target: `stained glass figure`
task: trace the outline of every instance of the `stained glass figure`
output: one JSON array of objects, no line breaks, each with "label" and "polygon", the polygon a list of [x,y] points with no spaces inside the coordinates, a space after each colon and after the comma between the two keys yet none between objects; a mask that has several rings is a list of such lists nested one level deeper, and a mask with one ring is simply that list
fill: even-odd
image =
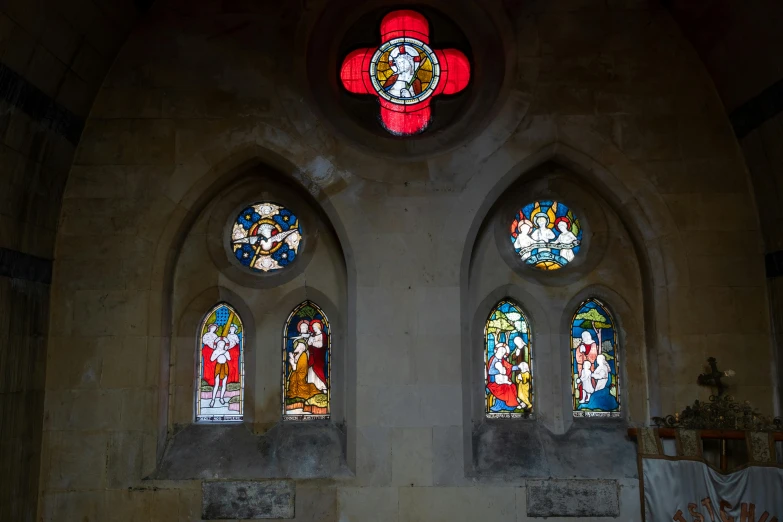
[{"label": "stained glass figure", "polygon": [[533,383],[531,353],[531,335],[529,323],[520,308],[516,304],[504,299],[492,311],[485,325],[485,347],[484,352],[486,413],[487,417],[498,417],[502,418],[521,417],[529,415],[533,409]]},{"label": "stained glass figure", "polygon": [[516,252],[526,264],[545,270],[556,270],[570,263],[579,251],[583,233],[578,219],[568,207],[560,202],[547,200],[530,203],[516,213],[510,227],[510,239]]},{"label": "stained glass figure", "polygon": [[298,218],[288,208],[266,202],[249,205],[238,216],[233,227],[231,239],[233,252],[237,260],[243,265],[254,271],[267,272],[282,269],[294,262],[298,254],[302,237],[302,229]]},{"label": "stained glass figure", "polygon": [[330,325],[323,311],[314,303],[308,300],[300,304],[291,313],[284,327],[283,360],[283,396],[284,400],[283,415],[285,420],[299,420],[328,419],[330,414],[330,387],[331,335]]},{"label": "stained glass figure", "polygon": [[429,47],[429,23],[420,13],[409,10],[397,10],[385,16],[380,26],[381,45],[377,48],[358,49],[348,54],[341,67],[340,76],[344,87],[350,92],[358,94],[371,94],[377,96],[380,106],[380,120],[383,127],[392,134],[399,136],[408,136],[420,133],[427,128],[431,120],[430,97],[442,94],[447,95],[455,94],[466,88],[470,78],[470,64],[465,54],[456,49],[434,50]]},{"label": "stained glass figure", "polygon": [[617,344],[617,334],[615,324],[610,312],[602,303],[595,299],[589,299],[580,305],[572,320],[571,342],[573,413],[575,417],[620,417],[620,389],[618,371]]},{"label": "stained glass figure", "polygon": [[221,303],[208,312],[201,324],[200,335],[197,344],[198,372],[196,384],[196,421],[219,422],[242,421],[244,408],[244,333],[242,321],[234,309],[226,303]]}]

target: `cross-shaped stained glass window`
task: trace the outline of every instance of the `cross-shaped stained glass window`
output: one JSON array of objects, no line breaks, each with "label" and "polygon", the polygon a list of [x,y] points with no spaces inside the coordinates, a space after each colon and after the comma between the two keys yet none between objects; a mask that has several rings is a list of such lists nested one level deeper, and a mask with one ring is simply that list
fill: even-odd
[{"label": "cross-shaped stained glass window", "polygon": [[343,62],[340,73],[343,86],[351,93],[377,96],[380,106],[380,122],[387,131],[398,136],[411,136],[424,131],[431,122],[432,115],[430,103],[434,96],[455,94],[466,88],[470,78],[470,64],[465,54],[456,49],[433,50],[430,46],[429,23],[423,15],[411,10],[397,10],[386,15],[382,20],[380,29],[381,45],[377,48],[357,49],[348,54]]}]

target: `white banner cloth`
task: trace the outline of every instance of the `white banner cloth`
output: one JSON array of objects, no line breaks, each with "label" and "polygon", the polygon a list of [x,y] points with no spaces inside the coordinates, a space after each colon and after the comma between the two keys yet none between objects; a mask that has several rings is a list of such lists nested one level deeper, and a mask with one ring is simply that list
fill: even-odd
[{"label": "white banner cloth", "polygon": [[642,458],[645,513],[645,522],[777,522],[783,515],[783,469],[776,467],[753,466],[723,476],[702,462],[690,460],[672,460],[661,458]]}]

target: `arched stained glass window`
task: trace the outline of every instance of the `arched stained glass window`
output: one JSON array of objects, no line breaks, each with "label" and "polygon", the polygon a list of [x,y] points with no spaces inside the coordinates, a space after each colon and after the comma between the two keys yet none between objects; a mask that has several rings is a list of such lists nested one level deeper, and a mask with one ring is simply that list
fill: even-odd
[{"label": "arched stained glass window", "polygon": [[242,421],[244,410],[244,331],[242,321],[234,309],[226,303],[221,303],[208,312],[201,324],[197,345],[198,373],[195,385],[196,421],[219,422]]},{"label": "arched stained glass window", "polygon": [[297,306],[290,314],[283,331],[283,415],[286,420],[328,419],[330,414],[331,326],[324,312],[314,303],[308,300]]},{"label": "arched stained glass window", "polygon": [[249,206],[241,211],[232,227],[231,244],[234,255],[239,263],[253,271],[268,272],[283,269],[296,260],[302,238],[302,228],[296,215],[287,208],[267,202],[261,202]]},{"label": "arched stained glass window", "polygon": [[430,104],[432,97],[455,94],[465,89],[470,79],[470,63],[464,53],[456,49],[434,49],[430,47],[430,24],[424,16],[413,10],[396,10],[387,14],[381,22],[379,34],[381,44],[375,48],[366,48],[354,50],[345,57],[340,70],[340,78],[346,90],[352,93],[376,96],[380,105],[379,119],[382,125],[389,133],[399,136],[415,135],[425,130],[430,124],[432,111]]},{"label": "arched stained glass window", "polygon": [[542,200],[528,204],[516,213],[510,227],[510,239],[517,254],[527,264],[543,270],[556,270],[571,262],[579,251],[582,240],[582,229],[578,219],[566,205],[557,201]]},{"label": "arched stained glass window", "polygon": [[521,417],[529,415],[533,409],[533,392],[531,346],[531,332],[529,322],[519,306],[507,300],[502,300],[492,311],[486,323],[484,332],[485,342],[485,382],[486,416],[491,417]]},{"label": "arched stained glass window", "polygon": [[620,387],[618,369],[617,338],[615,323],[609,310],[598,300],[591,298],[580,305],[573,318],[571,336],[573,409],[575,417],[620,417]]}]

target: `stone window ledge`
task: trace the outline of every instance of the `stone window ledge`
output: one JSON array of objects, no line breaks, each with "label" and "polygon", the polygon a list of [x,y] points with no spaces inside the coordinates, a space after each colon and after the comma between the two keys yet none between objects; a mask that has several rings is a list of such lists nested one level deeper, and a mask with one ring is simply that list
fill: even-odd
[{"label": "stone window ledge", "polygon": [[477,478],[513,477],[518,478],[570,477],[616,479],[637,478],[638,474],[635,443],[627,437],[627,425],[619,423],[596,425],[573,426],[564,435],[558,435],[535,423],[493,423],[479,424],[472,432],[473,455],[472,470],[468,470],[468,474]]},{"label": "stone window ledge", "polygon": [[331,478],[350,478],[354,475],[346,463],[346,436],[344,427],[327,422],[310,421],[305,423],[279,423],[263,435],[255,435],[245,424],[229,425],[189,425],[171,437],[156,471],[147,478],[159,480],[252,479],[286,477],[296,479]]}]

